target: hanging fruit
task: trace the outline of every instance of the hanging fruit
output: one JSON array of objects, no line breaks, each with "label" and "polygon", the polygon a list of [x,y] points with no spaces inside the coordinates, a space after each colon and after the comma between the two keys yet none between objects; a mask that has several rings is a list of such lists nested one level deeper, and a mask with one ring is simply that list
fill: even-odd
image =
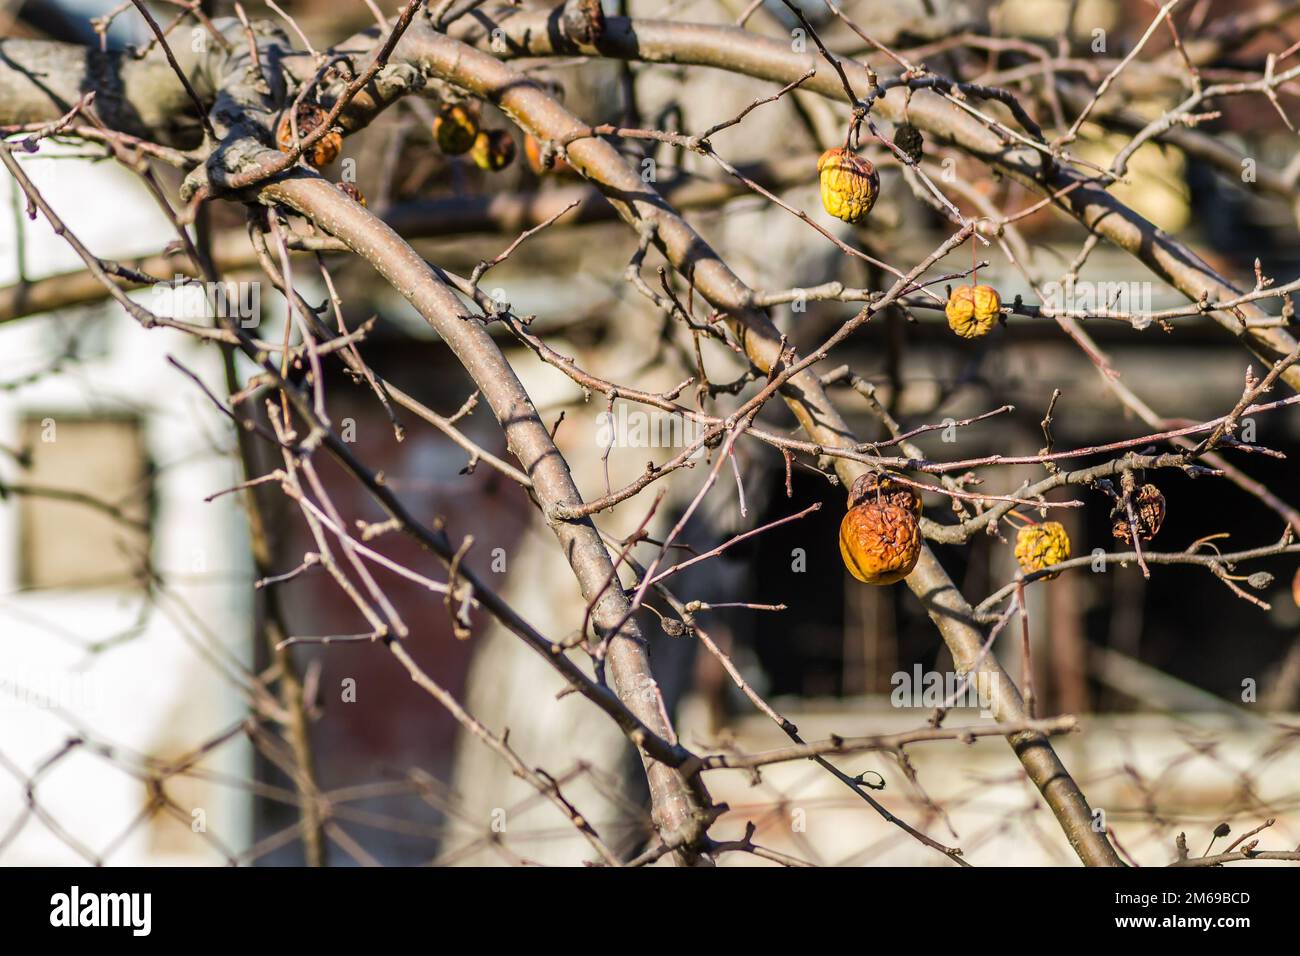
[{"label": "hanging fruit", "polygon": [[563,156],[556,150],[546,151],[534,136],[527,134],[524,141],[524,153],[529,167],[534,174],[539,177],[548,173],[559,175],[573,172],[572,168]]},{"label": "hanging fruit", "polygon": [[[1161,491],[1154,484],[1144,484],[1133,498],[1133,508],[1139,536],[1143,541],[1151,541],[1159,531],[1166,515],[1166,501]],[[1114,537],[1129,544],[1133,544],[1133,538],[1127,514],[1127,510],[1121,501],[1118,514],[1112,526],[1112,533]]]},{"label": "hanging fruit", "polygon": [[918,163],[923,156],[924,140],[920,131],[914,125],[904,122],[895,127],[894,136],[894,145],[900,150],[914,163]]},{"label": "hanging fruit", "polygon": [[446,155],[460,155],[469,151],[474,145],[479,132],[478,120],[466,106],[459,104],[451,104],[442,107],[433,121],[432,130],[434,138],[440,150]]},{"label": "hanging fruit", "polygon": [[971,285],[959,287],[951,293],[945,307],[945,313],[950,327],[958,336],[970,339],[982,337],[990,331],[1000,315],[1001,305],[999,294],[989,285]]},{"label": "hanging fruit", "polygon": [[[304,151],[303,158],[314,167],[321,168],[330,164],[339,155],[342,145],[342,137],[340,133],[332,129],[315,144]],[[299,140],[304,140],[324,123],[329,113],[325,109],[314,103],[303,103],[297,110],[296,123]],[[294,146],[293,125],[290,121],[290,114],[286,111],[279,122],[276,133],[277,146],[283,152],[290,152]]]},{"label": "hanging fruit", "polygon": [[879,177],[872,163],[866,159],[844,148],[832,148],[823,153],[818,162],[821,196],[824,207],[829,214],[849,223],[858,223],[865,219],[876,201],[879,191]]},{"label": "hanging fruit", "polygon": [[[1058,521],[1048,521],[1024,526],[1018,531],[1015,549],[1015,556],[1024,573],[1038,572],[1068,559],[1070,555],[1070,542],[1066,530]],[[1049,579],[1058,576],[1058,572],[1044,576]]]},{"label": "hanging fruit", "polygon": [[500,129],[479,131],[469,155],[474,163],[482,169],[495,172],[505,168],[515,159],[516,147],[513,139],[507,131]]},{"label": "hanging fruit", "polygon": [[849,496],[848,509],[841,523],[839,537],[841,555],[847,569],[857,580],[874,585],[889,585],[901,580],[911,572],[917,563],[922,543],[918,520],[922,507],[920,499],[911,488],[886,476],[870,473],[859,477],[854,483]]}]

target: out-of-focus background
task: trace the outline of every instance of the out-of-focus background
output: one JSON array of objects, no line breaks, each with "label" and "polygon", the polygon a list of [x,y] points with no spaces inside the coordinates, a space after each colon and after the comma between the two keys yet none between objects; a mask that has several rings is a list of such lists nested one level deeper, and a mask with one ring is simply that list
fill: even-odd
[{"label": "out-of-focus background", "polygon": [[[168,330],[143,331],[115,303],[98,301],[0,325],[0,864],[301,863],[295,797],[278,737],[245,724],[252,678],[269,665],[253,621],[253,570],[237,495],[209,498],[239,481],[229,424],[170,358],[221,391],[216,353]],[[1273,576],[1249,604],[1199,568],[1161,567],[1146,581],[1134,566],[1070,574],[1028,592],[1039,714],[1081,714],[1087,732],[1057,742],[1064,759],[1127,853],[1145,865],[1169,862],[1181,831],[1197,853],[1224,820],[1239,834],[1273,817],[1270,839],[1292,848],[1300,836],[1300,609],[1291,591],[1294,559],[1251,565]],[[748,541],[676,581],[683,599],[787,604],[785,612],[721,611],[702,620],[748,680],[810,739],[923,727],[931,707],[890,705],[894,674],[954,669],[934,627],[906,588],[863,588],[845,573],[834,542],[844,494],[813,473],[795,470],[789,499],[780,456],[756,445],[739,447],[750,514],[722,482],[687,529],[689,543],[706,546],[819,501],[822,511]],[[313,699],[312,737],[320,786],[330,802],[332,864],[579,862],[591,851],[557,812],[418,690],[390,657],[369,643],[297,648]],[[1152,431],[1118,404],[1086,356],[1051,323],[1017,322],[973,346],[950,337],[938,312],[875,321],[834,355],[866,379],[905,428],[1013,404],[1015,413],[917,443],[936,457],[1036,453],[1054,388],[1056,447],[1086,446]],[[617,730],[510,635],[484,622],[468,642],[454,639],[439,595],[392,575],[383,587],[418,627],[411,653],[533,765],[546,767],[610,841],[631,850],[650,833],[635,760]],[[333,420],[354,423],[357,456],[379,470],[418,517],[476,537],[470,559],[543,634],[562,636],[580,626],[582,603],[571,575],[527,496],[431,429],[411,422],[401,443],[369,390],[339,374],[328,383]],[[617,221],[551,229],[492,271],[489,280],[555,349],[612,378],[664,389],[685,377],[661,316],[621,278],[637,238]],[[978,863],[1070,864],[1074,857],[1004,742],[995,739],[913,747],[910,768],[883,754],[841,759],[845,771],[883,775],[882,804]],[[1285,282],[1300,270],[1295,209],[1283,199],[1175,148],[1143,147],[1116,194],[1249,288],[1255,264]],[[714,797],[731,804],[718,838],[758,825],[757,841],[823,864],[943,864],[943,858],[885,822],[817,766],[802,762],[708,777]],[[815,156],[843,135],[843,105],[796,93],[713,139],[729,162],[759,164],[786,201],[892,264],[910,267],[951,230],[882,162],[882,196],[865,233],[824,216],[817,198]],[[727,178],[705,159],[655,147],[661,181],[680,191],[691,222],[759,289],[882,282],[785,212],[749,193],[717,203]],[[1000,35],[1087,53],[1099,29],[1121,56],[1152,20],[1143,2],[848,0],[845,9],[898,49],[920,49],[989,22]],[[1228,412],[1241,394],[1248,353],[1209,320],[1188,320],[1173,335],[1106,321],[1087,326],[1125,383],[1164,419],[1200,421]],[[498,193],[578,195],[581,182],[516,165],[492,177],[432,149],[426,113],[405,102],[344,145],[370,207],[402,217],[413,202]],[[23,166],[72,230],[99,256],[120,261],[158,254],[174,236],[143,185],[93,147],[48,143]],[[402,300],[356,260],[333,266],[349,325],[380,316],[364,350],[373,367],[441,413],[452,414],[473,390],[457,363]],[[778,728],[751,707],[716,661],[644,616],[656,668],[687,746],[750,751],[786,742]],[[1225,551],[1274,543],[1283,531],[1278,515],[1225,481],[1161,474],[1169,515],[1156,545],[1174,551],[1212,533]],[[634,65],[642,123],[695,132],[734,115],[772,85],[713,71]],[[546,421],[565,414],[556,436],[586,495],[604,491],[597,402],[518,345],[502,342]],[[43,220],[29,221],[15,182],[0,175],[0,286],[76,270],[81,262]],[[1291,164],[1297,139],[1264,97],[1243,97],[1201,128],[1273,168]],[[0,34],[100,43],[88,22],[118,6],[110,0],[0,0]],[[625,72],[614,62],[535,63],[537,76],[562,84],[566,106],[593,122],[620,118]],[[277,585],[296,635],[365,631],[349,601],[319,569]],[[976,602],[1014,576],[1009,542],[982,534],[966,546],[936,549],[956,583]],[[1249,458],[1250,474],[1295,505],[1300,419],[1290,410],[1257,419],[1257,438],[1289,459]],[[416,245],[432,262],[465,275],[517,233],[446,228]],[[1079,226],[1046,210],[1020,223],[1043,275],[1062,274],[1085,238]],[[365,3],[283,2],[318,49],[373,23]],[[1124,253],[1100,246],[1079,278],[1134,287],[1155,310],[1183,301]],[[730,24],[745,6],[737,0],[622,0],[610,13]],[[798,347],[820,343],[854,306],[814,302],[772,311]],[[1023,208],[1028,196],[958,157],[953,201]],[[1113,546],[1103,500],[1062,513],[1077,554]],[[277,568],[292,570],[312,544],[299,515],[286,508],[274,528]],[[1248,61],[1300,39],[1300,18],[1281,17],[1233,54]],[[324,469],[329,492],[351,520],[381,518],[355,482]],[[615,487],[673,449],[615,449],[608,464]],[[1033,300],[1022,275],[993,247],[981,280]],[[1125,141],[1099,122],[1085,125],[1079,152],[1104,164]],[[1158,115],[1182,95],[1159,78],[1124,106],[1140,116]],[[780,3],[766,2],[748,21],[754,32],[787,36],[795,21]],[[261,282],[259,336],[278,339],[285,302]],[[863,47],[817,3],[806,14],[839,51]],[[462,426],[483,447],[506,454],[499,430],[481,407]],[[131,11],[113,19],[106,43],[143,44],[145,25]],[[668,527],[698,486],[687,471],[652,529]],[[195,303],[146,288],[133,293],[155,310],[183,317]],[[986,489],[1004,491],[1044,473],[1030,466],[988,472]],[[882,434],[859,395],[838,392],[860,435]],[[1265,3],[1196,3],[1203,23]],[[644,502],[602,520],[618,536],[636,528]],[[218,210],[218,234],[240,239],[240,210]],[[1009,674],[1022,674],[1018,640],[997,650]],[[386,540],[391,556],[426,566],[417,547]],[[327,291],[306,269],[296,282],[312,302]],[[1142,57],[1152,61],[1172,48],[1161,34]],[[958,710],[950,725],[981,721],[978,710]],[[232,274],[257,280],[251,256]],[[234,6],[222,0],[202,7],[224,17]],[[255,0],[249,16],[276,19]]]}]

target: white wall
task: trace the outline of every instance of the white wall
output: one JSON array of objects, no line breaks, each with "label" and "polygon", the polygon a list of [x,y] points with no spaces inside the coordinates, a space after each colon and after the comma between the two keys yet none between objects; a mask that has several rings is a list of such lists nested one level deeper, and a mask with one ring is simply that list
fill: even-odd
[{"label": "white wall", "polygon": [[[115,844],[148,802],[146,785],[123,768],[143,766],[144,755],[173,760],[241,720],[244,710],[239,694],[222,672],[247,664],[250,628],[243,517],[233,495],[205,505],[202,498],[237,481],[228,424],[195,386],[165,360],[171,354],[223,395],[218,354],[173,331],[141,329],[115,303],[94,309],[95,340],[104,351],[90,361],[16,389],[0,389],[0,444],[16,448],[24,415],[138,414],[157,475],[152,557],[168,585],[139,635],[94,654],[84,648],[131,626],[145,599],[139,592],[62,590],[20,594],[18,501],[0,501],[0,865],[74,863],[84,858],[53,831],[60,826],[94,858],[106,852],[112,864],[216,862],[222,857],[188,825],[158,815]],[[72,231],[100,257],[122,258],[159,251],[175,235],[144,189],[111,163],[53,157],[74,151],[45,142],[39,155],[23,158],[25,170]],[[198,766],[235,778],[232,786],[173,776],[165,790],[182,808],[204,810],[207,833],[237,851],[248,846],[251,830],[246,782],[252,769],[248,745],[238,737],[218,748]],[[48,362],[59,330],[86,312],[34,317],[0,326],[0,383],[15,381]],[[25,273],[31,279],[76,268],[81,262],[44,220],[23,219]],[[18,246],[13,201],[17,185],[0,172],[0,285],[18,278]],[[35,787],[35,801],[56,827],[28,808],[24,781],[77,734],[115,748],[109,757],[81,747],[52,766]],[[8,455],[0,455],[0,477],[22,481],[21,470]],[[154,309],[157,298],[147,289],[136,296]]]}]

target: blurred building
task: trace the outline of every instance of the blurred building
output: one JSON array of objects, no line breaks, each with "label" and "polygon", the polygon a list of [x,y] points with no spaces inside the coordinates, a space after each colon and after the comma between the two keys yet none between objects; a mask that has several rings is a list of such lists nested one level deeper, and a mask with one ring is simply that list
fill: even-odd
[{"label": "blurred building", "polygon": [[[236,481],[224,418],[167,358],[171,357],[213,382],[219,379],[218,355],[171,331],[144,332],[115,304],[100,304],[0,326],[0,349],[7,359],[0,394],[0,843],[0,863],[216,863],[243,848],[251,838],[251,809],[245,784],[250,772],[250,750],[239,734],[200,755],[194,749],[240,725],[245,709],[239,686],[251,664],[247,544],[234,499],[202,500]],[[102,257],[124,257],[155,251],[171,239],[170,228],[137,181],[111,164],[86,162],[50,144],[23,166],[74,232]],[[0,283],[76,269],[81,262],[46,223],[11,214],[0,221]],[[20,214],[24,204],[16,184],[5,175],[0,188],[4,208]]]}]

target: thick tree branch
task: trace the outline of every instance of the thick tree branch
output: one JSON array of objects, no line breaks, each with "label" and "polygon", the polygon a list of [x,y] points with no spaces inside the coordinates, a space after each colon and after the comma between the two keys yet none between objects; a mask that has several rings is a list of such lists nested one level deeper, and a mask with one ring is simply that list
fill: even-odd
[{"label": "thick tree branch", "polygon": [[[482,325],[468,314],[456,295],[441,282],[434,270],[389,227],[324,180],[304,176],[285,179],[262,187],[262,200],[290,207],[345,243],[365,259],[426,318],[461,361],[504,429],[509,449],[521,463],[548,521],[588,600],[595,600],[592,616],[598,627],[612,628],[628,614],[629,604],[621,589],[602,590],[614,566],[592,521],[559,521],[548,517],[556,506],[580,504],[581,497],[566,464],[518,378]],[[619,633],[611,634],[607,665],[615,693],[648,729],[670,741],[676,740],[666,720],[659,689],[651,671],[644,642],[635,621],[626,621]],[[681,832],[701,833],[708,802],[701,785],[689,785],[678,771],[642,753],[649,779],[656,823],[665,836]]]},{"label": "thick tree branch", "polygon": [[[928,89],[881,96],[874,101],[873,113],[893,122],[908,121],[938,142],[961,148],[993,169],[1046,196],[1060,195],[1055,203],[1089,229],[1123,249],[1193,301],[1236,298],[1241,293],[1186,247],[1077,171],[1055,164],[1039,150],[1010,144],[975,117]],[[501,29],[510,56],[541,56],[574,53],[715,67],[779,83],[790,83],[816,64],[817,54],[793,52],[789,44],[733,27],[609,17],[603,35],[593,44],[582,44],[566,36],[548,12],[527,11],[494,19],[483,16],[483,29]],[[1281,328],[1246,328],[1241,319],[1264,317],[1263,309],[1247,304],[1236,311],[1210,311],[1211,318],[1270,363],[1295,348],[1296,340]],[[836,100],[844,95],[836,73],[824,71],[804,83],[801,88]],[[838,62],[857,90],[871,86],[866,68],[844,57]],[[1283,380],[1300,390],[1300,368],[1289,369]]]},{"label": "thick tree branch", "polygon": [[[570,163],[600,187],[627,223],[653,237],[655,245],[713,306],[728,316],[752,362],[766,373],[779,361],[784,342],[768,316],[752,305],[754,294],[707,244],[606,142],[596,139],[578,139],[568,149]],[[587,127],[545,92],[496,59],[432,31],[416,29],[406,36],[398,53],[434,75],[497,104],[525,129],[540,139],[564,141]],[[977,670],[989,675],[995,717],[1003,723],[1022,724],[1027,718],[1018,689],[996,661],[981,652],[985,637],[970,606],[929,549],[924,547],[916,568],[906,581],[934,620],[961,671]],[[1007,737],[1026,771],[1045,797],[1079,857],[1089,865],[1121,865],[1104,834],[1094,830],[1091,809],[1044,734],[1024,730]],[[781,394],[812,440],[836,446],[856,443],[850,428],[827,398],[813,368],[791,377]],[[835,467],[847,487],[866,468],[859,463],[839,458]],[[808,58],[793,57],[803,65],[786,83],[808,71]]]}]

